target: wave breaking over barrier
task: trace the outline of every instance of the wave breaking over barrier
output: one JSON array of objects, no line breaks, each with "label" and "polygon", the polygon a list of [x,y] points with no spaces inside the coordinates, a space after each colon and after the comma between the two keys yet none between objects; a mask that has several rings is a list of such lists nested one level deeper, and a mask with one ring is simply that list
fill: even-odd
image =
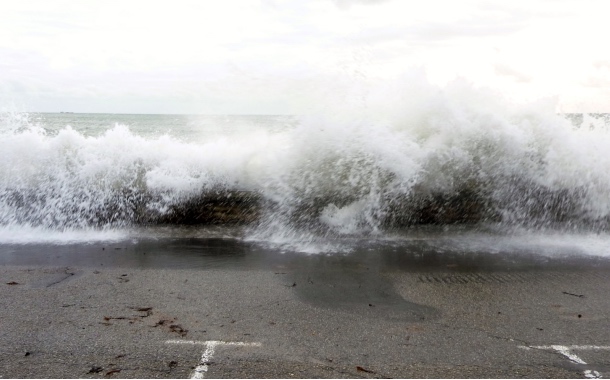
[{"label": "wave breaking over barrier", "polygon": [[93,136],[67,126],[55,130],[25,114],[4,112],[0,119],[0,228],[42,228],[56,231],[93,228],[108,229],[145,225],[244,224],[251,226],[252,235],[261,239],[302,234],[328,237],[377,233],[420,224],[491,224],[514,228],[608,232],[610,225],[610,133],[606,115],[557,115],[550,101],[517,106],[458,82],[442,90],[422,82],[403,87],[396,86],[369,94],[365,107],[356,107],[350,102],[311,116],[291,118],[283,128],[253,128],[229,135],[200,133],[195,137],[170,135],[145,136],[131,132],[129,125],[111,124]]}]

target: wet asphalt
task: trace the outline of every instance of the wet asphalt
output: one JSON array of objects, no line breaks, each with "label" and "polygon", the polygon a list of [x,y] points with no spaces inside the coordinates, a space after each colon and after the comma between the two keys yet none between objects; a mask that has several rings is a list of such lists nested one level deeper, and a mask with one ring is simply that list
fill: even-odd
[{"label": "wet asphalt", "polygon": [[609,259],[572,255],[549,257],[526,252],[465,252],[434,249],[419,244],[365,247],[349,254],[311,255],[277,252],[249,243],[228,239],[163,239],[91,244],[53,245],[1,245],[0,255],[0,378],[15,378],[233,378],[585,378],[610,376],[610,263]]}]

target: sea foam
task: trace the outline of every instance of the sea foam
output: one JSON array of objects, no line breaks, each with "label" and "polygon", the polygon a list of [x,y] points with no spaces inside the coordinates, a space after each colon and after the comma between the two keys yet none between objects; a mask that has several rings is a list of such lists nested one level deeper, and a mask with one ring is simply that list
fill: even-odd
[{"label": "sea foam", "polygon": [[144,136],[131,131],[129,125],[110,124],[95,137],[67,126],[50,134],[43,121],[35,123],[23,113],[3,113],[0,123],[0,228],[13,229],[20,227],[62,231],[96,228],[102,230],[163,223],[203,223],[244,222],[250,224],[248,239],[286,244],[302,241],[305,245],[320,244],[320,250],[331,250],[323,242],[348,236],[379,236],[393,229],[420,224],[500,225],[507,230],[514,229],[607,232],[610,213],[610,132],[604,118],[586,114],[576,122],[556,113],[553,100],[521,105],[506,101],[500,96],[458,81],[440,89],[419,78],[409,78],[371,88],[357,99],[344,98],[331,102],[308,115],[296,117],[281,128],[242,128],[239,134],[208,133],[203,130],[192,136]]}]

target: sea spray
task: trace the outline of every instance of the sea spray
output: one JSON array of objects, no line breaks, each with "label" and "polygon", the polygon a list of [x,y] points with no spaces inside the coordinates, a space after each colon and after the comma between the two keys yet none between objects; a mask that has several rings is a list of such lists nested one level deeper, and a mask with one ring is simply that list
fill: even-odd
[{"label": "sea spray", "polygon": [[108,121],[104,129],[92,134],[67,126],[51,131],[44,119],[34,122],[23,113],[4,113],[0,119],[0,227],[6,230],[33,229],[68,231],[94,229],[110,230],[158,224],[211,224],[244,223],[249,226],[247,238],[308,251],[342,250],[341,246],[330,242],[352,237],[383,236],[389,232],[420,224],[497,225],[502,229],[607,231],[610,213],[610,133],[603,115],[585,115],[579,118],[555,114],[552,101],[518,105],[459,81],[441,89],[418,78],[370,88],[361,98],[326,105],[320,113],[291,118],[267,117],[270,128],[265,128],[260,115],[250,127],[242,116],[238,133],[221,134],[217,128],[206,134],[206,127],[184,135],[135,133],[129,126]]}]

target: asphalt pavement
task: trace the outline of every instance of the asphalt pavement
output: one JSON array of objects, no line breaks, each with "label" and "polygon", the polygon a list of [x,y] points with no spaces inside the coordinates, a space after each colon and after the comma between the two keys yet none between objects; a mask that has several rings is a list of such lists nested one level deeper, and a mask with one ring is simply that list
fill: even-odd
[{"label": "asphalt pavement", "polygon": [[241,242],[219,239],[185,239],[151,242],[50,246],[40,245],[0,246],[0,377],[5,378],[449,378],[587,378],[610,377],[610,260],[582,256],[550,258],[527,254],[497,254],[423,251],[412,248],[372,249],[353,254],[311,255],[270,252]]}]

